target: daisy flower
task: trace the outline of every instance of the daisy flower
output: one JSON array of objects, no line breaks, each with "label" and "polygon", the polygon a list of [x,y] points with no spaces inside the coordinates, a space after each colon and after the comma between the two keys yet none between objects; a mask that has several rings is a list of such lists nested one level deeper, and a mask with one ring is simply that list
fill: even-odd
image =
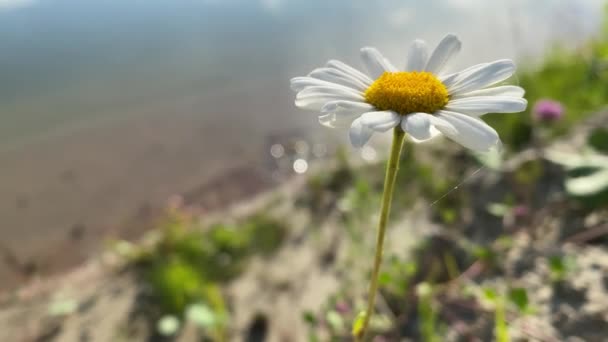
[{"label": "daisy flower", "polygon": [[479,118],[486,113],[511,113],[524,111],[528,103],[523,97],[524,91],[521,87],[508,85],[492,86],[510,77],[515,71],[515,65],[511,60],[505,59],[479,64],[459,72],[450,74],[443,72],[447,63],[461,49],[461,41],[454,35],[450,34],[443,38],[430,55],[425,41],[416,40],[410,45],[407,61],[401,71],[372,47],[361,48],[361,55],[367,74],[339,61],[331,59],[324,67],[313,70],[308,76],[292,78],[290,87],[298,93],[295,102],[297,107],[320,112],[319,120],[321,124],[331,127],[350,126],[349,135],[352,145],[358,148],[366,144],[375,132],[385,132],[398,126],[415,142],[423,142],[442,134],[469,149],[484,152],[501,143],[496,131]]}]

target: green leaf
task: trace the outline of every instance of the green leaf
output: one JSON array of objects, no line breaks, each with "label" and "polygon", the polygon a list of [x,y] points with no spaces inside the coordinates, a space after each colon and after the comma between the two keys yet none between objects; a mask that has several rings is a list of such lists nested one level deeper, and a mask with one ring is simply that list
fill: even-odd
[{"label": "green leaf", "polygon": [[571,170],[581,168],[608,168],[608,156],[595,153],[572,153],[562,152],[556,149],[546,150],[545,158],[554,163],[561,165],[568,170]]},{"label": "green leaf", "polygon": [[307,323],[312,326],[314,326],[318,323],[316,318],[314,314],[310,311],[305,311],[303,314],[303,320]]},{"label": "green leaf", "polygon": [[522,185],[532,185],[542,176],[543,172],[543,163],[539,160],[531,160],[525,162],[519,166],[517,170],[515,170],[514,175],[516,182]]},{"label": "green leaf", "polygon": [[378,280],[379,284],[385,286],[391,283],[392,281],[392,276],[390,273],[386,272],[382,272],[379,276]]},{"label": "green leaf", "polygon": [[128,257],[133,255],[135,250],[135,246],[131,243],[125,240],[120,240],[115,243],[114,248],[115,251],[119,256],[124,257]]},{"label": "green leaf", "polygon": [[597,128],[593,130],[589,136],[587,141],[590,146],[599,151],[608,152],[608,130],[604,128]]},{"label": "green leaf", "polygon": [[418,296],[418,314],[420,318],[419,326],[420,332],[422,336],[422,340],[429,342],[438,342],[440,339],[437,333],[438,329],[437,320],[437,313],[432,304],[432,298],[433,288],[429,283],[423,282],[416,287],[416,292]]},{"label": "green leaf", "polygon": [[406,263],[403,268],[405,274],[409,277],[415,275],[418,270],[418,266],[416,262],[412,261]]},{"label": "green leaf", "polygon": [[529,306],[528,308],[529,303],[528,296],[525,288],[513,288],[509,290],[508,297],[511,302],[516,306],[521,313],[525,313],[529,311]]},{"label": "green leaf", "polygon": [[49,307],[48,310],[49,315],[54,316],[62,316],[71,314],[75,312],[78,308],[78,304],[76,300],[70,299],[57,299],[52,302]]},{"label": "green leaf", "polygon": [[498,217],[503,217],[510,211],[511,207],[502,203],[491,203],[487,205],[486,210],[491,214]]},{"label": "green leaf", "polygon": [[513,237],[506,235],[504,235],[496,239],[495,243],[496,247],[502,250],[507,249],[508,249],[513,245],[514,241],[513,242]]},{"label": "green leaf", "polygon": [[194,323],[202,328],[207,328],[211,327],[215,325],[217,321],[215,315],[211,309],[207,306],[203,304],[194,304],[189,306],[186,312],[186,319]]},{"label": "green leaf", "polygon": [[439,214],[444,223],[449,224],[453,223],[456,221],[457,217],[457,212],[455,209],[451,208],[444,208],[439,211]]},{"label": "green leaf", "polygon": [[550,270],[553,275],[559,276],[563,275],[564,272],[565,274],[565,264],[560,256],[553,256],[549,258],[549,264]]},{"label": "green leaf", "polygon": [[605,170],[598,171],[586,176],[571,178],[566,181],[565,185],[567,192],[573,195],[578,196],[586,196],[596,194],[608,188],[608,169],[603,169]]},{"label": "green leaf", "polygon": [[343,319],[339,313],[335,311],[330,311],[326,314],[326,318],[327,322],[334,332],[341,332],[344,327],[344,323]]},{"label": "green leaf", "polygon": [[491,302],[495,303],[498,298],[498,294],[497,293],[494,289],[485,287],[487,288],[484,288],[482,293],[483,293],[485,299]]},{"label": "green leaf", "polygon": [[555,256],[551,256],[548,260],[552,280],[557,281],[563,280],[566,276],[575,266],[575,261],[572,257]]},{"label": "green leaf", "polygon": [[472,250],[472,254],[477,258],[485,262],[489,262],[490,261],[495,260],[496,256],[495,254],[490,248],[481,246],[474,246]]}]

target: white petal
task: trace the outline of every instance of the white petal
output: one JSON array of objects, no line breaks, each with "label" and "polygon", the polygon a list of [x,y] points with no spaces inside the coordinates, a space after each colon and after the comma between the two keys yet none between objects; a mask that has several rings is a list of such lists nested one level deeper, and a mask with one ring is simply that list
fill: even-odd
[{"label": "white petal", "polygon": [[428,59],[428,49],[427,45],[424,41],[420,40],[415,40],[412,44],[409,49],[408,55],[408,59],[406,64],[405,71],[420,71],[424,70],[426,64]]},{"label": "white petal", "polygon": [[329,114],[319,115],[319,123],[324,126],[332,128],[336,128],[347,127],[351,125],[354,119],[356,119],[358,115],[347,116],[341,115],[337,115],[334,113],[327,113]]},{"label": "white petal", "polygon": [[296,97],[295,104],[297,107],[311,110],[319,110],[328,102],[344,100],[345,101],[360,102],[364,102],[364,99],[362,95],[347,92],[340,94],[323,91],[315,91],[315,87],[309,87],[298,93]]},{"label": "white petal", "polygon": [[455,135],[456,129],[448,122],[436,116],[425,113],[415,113],[406,116],[401,122],[401,126],[404,131],[409,134],[410,138],[415,142],[423,142],[431,139],[440,134],[440,133],[436,126],[440,126],[443,130],[448,131]]},{"label": "white petal", "polygon": [[446,110],[463,113],[474,116],[480,116],[489,113],[514,113],[524,111],[527,105],[527,100],[522,98],[499,96],[481,96],[477,97],[471,97],[453,100],[449,101],[445,108]]},{"label": "white petal", "polygon": [[332,68],[319,68],[312,71],[309,75],[311,77],[347,87],[353,89],[360,91],[366,90],[369,87],[356,78],[340,70]]},{"label": "white petal", "polygon": [[402,121],[401,124],[401,128],[413,138],[419,141],[424,141],[429,139],[432,137],[431,132],[431,128],[432,126],[428,117],[426,117],[431,115],[424,113],[415,113],[407,115]]},{"label": "white petal", "polygon": [[366,103],[360,103],[348,101],[333,101],[326,103],[321,109],[321,113],[324,115],[319,116],[319,121],[322,125],[334,128],[337,127],[346,127],[350,125],[354,119],[358,118],[361,114],[373,109],[374,107]]},{"label": "white petal", "polygon": [[457,95],[450,97],[453,99],[472,97],[481,96],[505,96],[521,98],[525,94],[525,90],[518,86],[505,85],[507,86],[500,86],[483,89]]},{"label": "white petal", "polygon": [[332,128],[334,128],[337,126],[334,126],[333,121],[335,120],[335,116],[333,113],[329,113],[329,114],[320,115],[318,118],[321,125]]},{"label": "white petal", "polygon": [[426,142],[440,135],[441,135],[441,133],[436,127],[431,125],[429,129],[429,137],[425,139],[419,139],[415,138],[411,135],[409,135],[410,140],[411,140],[416,143],[419,143]]},{"label": "white petal", "polygon": [[328,68],[332,68],[340,70],[354,78],[357,79],[363,83],[368,86],[372,84],[373,80],[366,75],[360,71],[340,61],[336,60],[329,60],[326,65]]},{"label": "white petal", "polygon": [[482,63],[470,67],[466,69],[459,72],[454,73],[440,76],[439,78],[445,86],[449,89],[453,86],[460,80],[469,75],[485,67],[489,63]]},{"label": "white petal", "polygon": [[361,116],[361,123],[366,126],[375,131],[384,132],[390,129],[396,127],[400,123],[401,119],[400,115],[392,111],[375,111],[373,112],[367,112]]},{"label": "white petal", "polygon": [[373,106],[367,103],[362,102],[342,101],[333,101],[325,104],[321,109],[321,113],[334,113],[337,115],[364,114],[363,113],[373,110],[374,108]]},{"label": "white petal", "polygon": [[515,71],[516,68],[514,63],[510,60],[505,59],[486,64],[478,68],[473,71],[469,71],[461,75],[456,77],[455,83],[447,88],[451,96],[465,93],[475,90],[481,89],[504,80],[511,76]]},{"label": "white petal", "polygon": [[496,131],[480,119],[472,117],[463,114],[441,110],[436,113],[440,119],[441,118],[450,123],[456,130],[456,132],[444,129],[440,126],[436,126],[444,135],[465,147],[476,151],[483,152],[489,151],[492,147],[500,145],[500,140]]},{"label": "white petal", "polygon": [[431,72],[435,74],[439,74],[443,69],[449,60],[451,58],[459,52],[461,48],[461,43],[457,36],[452,34],[448,34],[442,39],[433,52],[426,65],[425,70]]},{"label": "white petal", "polygon": [[363,94],[356,90],[348,88],[339,85],[335,85],[331,84],[333,85],[313,86],[307,87],[303,90],[298,93],[297,96],[303,95],[302,96],[313,93],[318,93],[332,95],[349,96],[353,96],[358,99],[363,99]]},{"label": "white petal", "polygon": [[290,85],[292,90],[298,92],[303,90],[308,87],[317,86],[342,86],[339,84],[333,83],[328,81],[316,78],[310,77],[295,77],[290,80]]},{"label": "white petal", "polygon": [[372,47],[365,47],[361,49],[361,56],[365,66],[372,79],[376,79],[382,75],[385,71],[392,72],[397,71],[397,69],[385,58],[382,55],[378,50]]},{"label": "white petal", "polygon": [[369,128],[361,123],[361,118],[356,118],[353,122],[349,131],[349,137],[352,145],[356,148],[360,148],[364,146],[368,142],[374,132]]}]

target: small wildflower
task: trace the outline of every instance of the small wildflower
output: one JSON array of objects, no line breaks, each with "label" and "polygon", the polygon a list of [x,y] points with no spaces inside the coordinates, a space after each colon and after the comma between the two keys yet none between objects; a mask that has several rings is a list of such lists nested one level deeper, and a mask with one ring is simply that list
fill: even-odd
[{"label": "small wildflower", "polygon": [[564,108],[560,102],[548,99],[543,99],[536,102],[533,109],[533,114],[536,119],[542,121],[547,122],[551,122],[559,120],[563,116],[564,112]]},{"label": "small wildflower", "polygon": [[512,211],[514,216],[519,218],[528,216],[529,214],[529,207],[525,205],[518,205],[514,207],[513,207]]},{"label": "small wildflower", "polygon": [[351,309],[348,303],[344,301],[340,301],[336,303],[335,307],[336,311],[340,313],[341,314],[346,314],[350,312],[351,310]]}]

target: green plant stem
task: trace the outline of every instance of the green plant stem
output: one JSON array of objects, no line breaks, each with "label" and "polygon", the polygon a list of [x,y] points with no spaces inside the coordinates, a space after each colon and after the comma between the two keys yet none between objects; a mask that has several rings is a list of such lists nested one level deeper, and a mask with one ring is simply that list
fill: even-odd
[{"label": "green plant stem", "polygon": [[378,289],[378,278],[382,259],[384,239],[386,230],[387,221],[389,216],[393,193],[405,134],[399,126],[394,129],[393,139],[389,157],[387,163],[385,179],[381,205],[381,209],[376,242],[374,262],[370,282],[368,297],[367,308],[362,325],[360,330],[356,332],[356,341],[361,341],[364,339],[375,305],[376,294]]},{"label": "green plant stem", "polygon": [[506,318],[506,312],[505,305],[502,298],[498,298],[496,302],[495,315],[495,326],[494,330],[495,336],[497,342],[510,342],[510,338],[507,325]]}]

